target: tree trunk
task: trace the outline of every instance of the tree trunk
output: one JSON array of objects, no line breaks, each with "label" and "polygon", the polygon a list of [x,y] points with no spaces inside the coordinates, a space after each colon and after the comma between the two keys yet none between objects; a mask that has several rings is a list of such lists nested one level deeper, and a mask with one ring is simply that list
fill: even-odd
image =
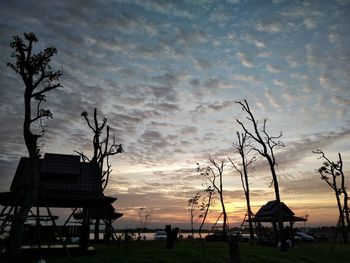
[{"label": "tree trunk", "polygon": [[243,171],[245,184],[245,194],[247,206],[248,219],[249,225],[250,241],[250,243],[251,245],[254,239],[254,232],[252,220],[252,215],[250,203],[250,195],[248,178],[247,167],[243,150],[242,151],[242,155],[241,153],[243,167]]},{"label": "tree trunk", "polygon": [[18,193],[23,201],[18,212],[14,214],[14,218],[12,222],[10,231],[8,247],[8,252],[9,262],[16,263],[20,261],[20,250],[22,242],[22,238],[24,233],[24,226],[26,218],[34,203],[38,196],[38,184],[39,180],[38,165],[38,159],[34,158],[31,158],[31,171],[32,169],[31,179],[24,189],[18,191],[24,191]]},{"label": "tree trunk", "polygon": [[348,202],[348,194],[345,185],[345,177],[343,171],[343,163],[342,158],[340,153],[338,153],[339,163],[340,167],[339,170],[341,177],[341,189],[344,195],[343,204],[343,208],[345,215],[347,225],[349,232],[350,230],[350,220]]},{"label": "tree trunk", "polygon": [[223,240],[226,241],[228,240],[227,222],[227,215],[224,203],[222,189],[219,193],[220,197],[220,200],[222,208],[223,217],[223,221],[222,232],[223,230],[222,236],[223,234]]},{"label": "tree trunk", "polygon": [[247,209],[248,217],[249,226],[250,240],[250,244],[252,244],[254,240],[254,232],[252,218],[252,214],[250,204],[249,194],[250,193],[246,194]]},{"label": "tree trunk", "polygon": [[277,179],[277,174],[276,176],[275,168],[270,156],[268,154],[266,157],[268,161],[270,167],[271,175],[272,173],[273,182],[275,193],[276,200],[278,207],[278,237],[280,242],[281,242],[280,246],[280,250],[283,251],[287,251],[287,245],[284,233],[283,218],[281,201],[280,200],[279,187]]},{"label": "tree trunk", "polygon": [[87,249],[89,244],[90,228],[90,213],[89,208],[83,208],[83,220],[81,237],[80,238],[80,242],[84,249]]},{"label": "tree trunk", "polygon": [[350,231],[350,220],[349,211],[348,202],[349,198],[347,193],[348,192],[344,191],[344,204],[343,208],[345,212],[346,221],[347,223],[348,231]]},{"label": "tree trunk", "polygon": [[335,192],[337,203],[339,214],[339,224],[340,230],[342,234],[344,244],[348,244],[348,240],[347,231],[345,224],[344,216],[343,211],[341,204],[339,195],[338,194],[336,190]]},{"label": "tree trunk", "polygon": [[94,228],[94,241],[98,242],[99,240],[99,233],[100,227],[99,229],[100,223],[100,219],[97,214],[96,216]]}]

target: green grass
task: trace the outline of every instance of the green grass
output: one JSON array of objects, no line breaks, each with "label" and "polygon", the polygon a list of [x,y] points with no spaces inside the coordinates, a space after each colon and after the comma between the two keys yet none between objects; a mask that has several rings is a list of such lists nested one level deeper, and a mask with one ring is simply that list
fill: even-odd
[{"label": "green grass", "polygon": [[[158,262],[172,263],[183,262],[191,263],[200,262],[228,262],[228,251],[227,244],[218,242],[212,243],[206,243],[206,250],[202,250],[199,242],[192,243],[191,241],[181,241],[176,244],[174,249],[170,250],[165,248],[165,242],[161,241],[147,241],[145,242],[134,242],[127,244],[122,244],[119,248],[116,246],[95,245],[95,252],[89,255],[76,255],[69,259],[63,252],[61,256],[46,256],[45,258],[48,263],[63,263],[61,262],[84,263],[96,262],[99,263],[109,263]],[[312,243],[308,244],[301,244],[296,248],[289,249],[287,252],[281,252],[276,248],[245,244],[240,244],[241,263],[248,263],[314,263],[343,263],[350,262],[350,245],[319,243]],[[31,260],[27,255],[25,262],[37,262],[38,258]]]}]

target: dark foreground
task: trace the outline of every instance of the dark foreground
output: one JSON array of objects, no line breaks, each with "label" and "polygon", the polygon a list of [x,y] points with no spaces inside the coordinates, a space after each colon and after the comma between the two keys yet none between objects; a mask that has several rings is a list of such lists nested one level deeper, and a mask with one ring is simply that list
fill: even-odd
[{"label": "dark foreground", "polygon": [[[105,245],[94,245],[95,250],[88,253],[83,253],[77,250],[71,252],[70,258],[63,250],[49,251],[44,252],[44,258],[47,263],[78,262],[84,263],[95,262],[111,263],[120,262],[128,263],[135,262],[171,262],[175,263],[190,262],[228,262],[228,251],[227,244],[219,242],[209,243],[205,243],[205,250],[203,251],[199,242],[184,241],[178,242],[173,250],[165,249],[165,241],[142,241],[138,242],[131,242],[127,244],[121,244],[119,248],[114,245],[109,246]],[[288,263],[324,263],[341,263],[350,262],[350,245],[346,245],[325,243],[307,243],[303,244],[299,244],[297,248],[288,249],[288,252],[281,252],[276,248],[245,244],[240,244],[241,263],[275,263],[279,262]],[[22,262],[38,262],[39,258],[35,251],[23,251],[22,256]],[[4,258],[0,257],[0,262],[3,262]]]}]

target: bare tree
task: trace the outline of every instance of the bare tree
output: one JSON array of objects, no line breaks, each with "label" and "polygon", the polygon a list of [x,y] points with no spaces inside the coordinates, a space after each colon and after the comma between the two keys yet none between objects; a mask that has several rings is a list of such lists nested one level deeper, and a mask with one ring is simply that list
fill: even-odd
[{"label": "bare tree", "polygon": [[[7,63],[7,66],[14,70],[21,78],[25,86],[24,97],[24,106],[25,110],[23,128],[23,134],[26,146],[31,162],[31,175],[25,183],[21,192],[24,197],[21,206],[12,223],[8,248],[9,258],[11,262],[18,262],[24,227],[26,217],[34,203],[37,197],[40,180],[38,169],[38,160],[40,155],[40,151],[38,145],[38,139],[44,135],[45,130],[45,126],[42,121],[46,118],[52,118],[52,114],[50,110],[42,108],[42,104],[46,99],[46,93],[63,86],[58,81],[62,74],[61,71],[52,71],[50,64],[51,59],[57,52],[56,48],[52,47],[48,47],[38,53],[34,53],[33,46],[39,41],[35,34],[31,33],[24,33],[24,40],[18,36],[14,36],[10,46],[14,51],[12,55],[16,63]],[[41,131],[37,132],[33,131],[33,125],[39,123]],[[32,103],[33,99],[37,103],[35,108]]]},{"label": "bare tree", "polygon": [[234,163],[229,157],[229,159],[236,171],[240,174],[241,182],[245,195],[247,207],[247,213],[249,225],[250,239],[251,244],[254,239],[254,232],[252,218],[252,214],[250,202],[250,195],[248,175],[248,169],[251,164],[256,160],[255,156],[250,158],[249,159],[248,155],[252,149],[248,144],[249,137],[246,133],[242,133],[236,132],[238,141],[239,142],[233,143],[234,151],[240,155],[241,159],[241,165],[239,166]]},{"label": "bare tree", "polygon": [[[338,155],[338,161],[336,162],[331,161],[324,153],[322,150],[318,149],[312,152],[321,156],[318,158],[324,160],[323,165],[316,171],[321,175],[321,179],[325,181],[333,190],[336,198],[339,215],[339,223],[338,225],[342,234],[343,239],[344,243],[348,244],[348,239],[346,226],[345,219],[346,220],[349,228],[349,210],[347,202],[348,196],[345,185],[345,180],[343,170],[343,164],[342,159],[340,153]],[[340,198],[340,194],[344,194],[344,205],[342,205]],[[339,187],[337,182],[339,177],[340,177],[341,182]],[[346,215],[344,220],[344,213]]]},{"label": "bare tree", "polygon": [[213,186],[208,186],[206,189],[201,192],[201,201],[199,202],[200,212],[198,216],[201,220],[200,227],[199,225],[198,231],[202,247],[204,250],[204,245],[202,237],[202,230],[205,223],[211,207],[214,196],[215,197],[214,193],[215,193],[213,188],[211,187]]},{"label": "bare tree", "polygon": [[[82,112],[81,115],[85,120],[88,126],[93,132],[93,155],[90,159],[83,153],[78,151],[74,151],[81,156],[84,162],[89,162],[96,165],[100,174],[101,180],[102,189],[104,190],[108,184],[110,175],[112,171],[111,166],[109,162],[109,158],[114,155],[124,152],[122,145],[116,143],[115,133],[110,139],[110,127],[107,123],[107,119],[105,118],[102,119],[102,123],[100,124],[97,117],[97,110],[95,107],[94,112],[93,119],[91,122],[86,111]],[[101,138],[104,132],[105,129],[105,137]]]},{"label": "bare tree", "polygon": [[194,225],[196,221],[196,219],[194,219],[198,216],[199,210],[199,200],[201,196],[201,192],[197,192],[193,197],[188,200],[187,204],[187,208],[190,214],[190,223],[192,238],[194,238]]},{"label": "bare tree", "polygon": [[140,221],[140,225],[142,229],[147,228],[149,225],[152,219],[153,214],[154,210],[155,209],[151,208],[141,207],[143,208],[139,208],[138,213]]},{"label": "bare tree", "polygon": [[222,160],[221,163],[216,162],[211,156],[209,160],[213,167],[209,166],[202,168],[199,167],[198,170],[201,174],[205,178],[211,183],[211,187],[218,193],[220,201],[223,218],[222,234],[223,240],[228,241],[230,261],[232,263],[236,263],[240,262],[240,256],[238,244],[231,236],[229,232],[228,222],[228,218],[224,200],[223,183],[223,176],[225,163]]},{"label": "bare tree", "polygon": [[[123,152],[123,148],[121,144],[117,144],[116,141],[115,135],[114,133],[110,139],[110,126],[107,125],[107,119],[102,117],[102,123],[99,123],[97,115],[97,110],[95,107],[94,111],[93,120],[90,120],[87,112],[85,111],[80,114],[85,120],[88,126],[93,132],[93,155],[91,158],[87,157],[84,153],[78,151],[74,151],[82,157],[83,161],[91,163],[97,167],[98,172],[100,176],[101,182],[102,191],[104,191],[108,184],[110,175],[112,171],[111,166],[109,159],[112,156]],[[94,238],[97,241],[99,238],[99,232],[100,218],[96,212]],[[104,135],[103,139],[100,137]]]},{"label": "bare tree", "polygon": [[283,217],[281,209],[281,203],[279,187],[277,175],[275,169],[278,165],[275,158],[274,152],[276,148],[285,146],[283,142],[279,139],[283,136],[281,132],[278,136],[272,136],[267,133],[266,124],[267,120],[264,118],[262,125],[262,129],[259,130],[258,123],[253,114],[246,100],[243,102],[240,101],[236,103],[242,106],[242,110],[247,113],[248,116],[246,118],[252,127],[249,130],[244,123],[237,119],[236,120],[243,130],[249,137],[257,146],[252,145],[252,149],[260,155],[267,160],[270,170],[272,178],[272,183],[274,187],[275,195],[277,204],[279,207],[278,225],[279,229],[279,239],[281,242],[281,250],[286,252],[287,248],[286,240],[284,236],[283,223]]},{"label": "bare tree", "polygon": [[223,179],[224,165],[225,167],[224,161],[221,161],[221,163],[217,163],[211,156],[209,159],[210,163],[215,167],[208,166],[204,168],[201,169],[201,175],[205,177],[211,184],[212,187],[218,194],[221,206],[222,213],[223,217],[223,223],[222,228],[223,236],[224,240],[227,240],[228,232],[228,219],[226,210],[225,206],[223,190]]}]

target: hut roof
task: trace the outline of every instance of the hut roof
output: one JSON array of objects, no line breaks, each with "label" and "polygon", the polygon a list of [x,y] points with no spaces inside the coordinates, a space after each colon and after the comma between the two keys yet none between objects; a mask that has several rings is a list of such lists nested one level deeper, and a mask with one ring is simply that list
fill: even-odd
[{"label": "hut roof", "polygon": [[[114,202],[117,198],[105,196],[102,191],[100,174],[96,166],[90,163],[80,162],[80,156],[74,155],[55,154],[49,153],[39,160],[40,188],[39,195],[35,202],[35,206],[64,207],[103,207]],[[5,205],[17,203],[22,203],[21,197],[17,201],[18,195],[24,188],[31,173],[31,160],[26,157],[22,157],[19,163],[10,188],[10,192],[0,193],[0,204]]]},{"label": "hut roof", "polygon": [[[90,163],[80,162],[80,156],[75,155],[53,154],[45,154],[44,159],[39,159],[39,163],[40,181],[42,189],[56,191],[64,191],[92,193],[101,193],[102,191],[99,173],[97,167]],[[26,157],[22,157],[19,163],[13,180],[10,189],[12,191],[16,191],[22,189],[31,173],[31,160]]]},{"label": "hut roof", "polygon": [[288,222],[302,221],[306,221],[308,219],[304,218],[295,216],[294,212],[286,205],[282,202],[279,203],[275,200],[273,200],[268,202],[260,208],[253,218],[253,221],[258,222],[276,222],[278,221],[279,213],[279,209],[283,210],[282,211],[283,221]]}]

